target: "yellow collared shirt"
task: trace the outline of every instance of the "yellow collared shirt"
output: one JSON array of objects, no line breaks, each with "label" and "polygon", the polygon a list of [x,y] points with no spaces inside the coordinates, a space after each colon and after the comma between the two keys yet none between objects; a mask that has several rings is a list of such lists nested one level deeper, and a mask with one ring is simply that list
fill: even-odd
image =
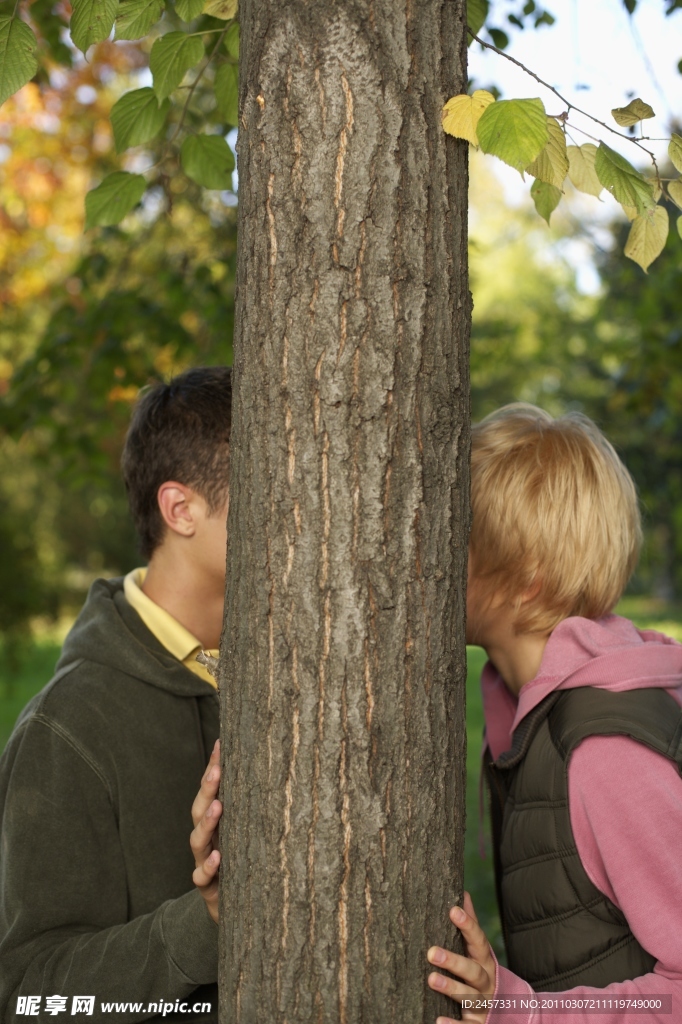
[{"label": "yellow collared shirt", "polygon": [[[164,647],[193,673],[217,689],[217,683],[205,667],[196,661],[196,656],[203,648],[199,641],[180,623],[172,616],[148,597],[141,588],[147,572],[146,568],[139,568],[130,572],[124,579],[124,594],[129,604],[133,607],[149,630]],[[217,658],[219,651],[210,649],[207,653]]]}]

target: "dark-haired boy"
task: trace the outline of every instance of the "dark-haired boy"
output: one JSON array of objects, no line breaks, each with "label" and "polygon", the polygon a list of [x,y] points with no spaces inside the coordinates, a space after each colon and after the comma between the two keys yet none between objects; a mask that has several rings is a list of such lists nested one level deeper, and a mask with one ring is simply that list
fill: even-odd
[{"label": "dark-haired boy", "polygon": [[213,680],[195,658],[199,650],[218,647],[223,612],[231,393],[230,371],[224,368],[194,369],[147,391],[136,406],[121,464],[147,567],[120,579],[96,581],[67,640],[53,680],[23,711],[0,762],[0,1018],[3,1022],[27,1016],[84,1015],[94,1019],[141,1020],[160,1015],[186,1020],[215,1018],[218,932],[200,892],[192,886],[193,860],[188,842],[193,801],[218,736],[218,700]]}]

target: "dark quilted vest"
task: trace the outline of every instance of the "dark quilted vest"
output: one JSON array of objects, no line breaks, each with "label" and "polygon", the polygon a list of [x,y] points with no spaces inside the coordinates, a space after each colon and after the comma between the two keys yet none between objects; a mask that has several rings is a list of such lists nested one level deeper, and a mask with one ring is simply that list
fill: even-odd
[{"label": "dark quilted vest", "polygon": [[627,735],[672,760],[682,770],[682,709],[663,689],[649,689],[617,693],[586,687],[551,694],[523,720],[514,734],[512,748],[493,762],[489,756],[485,768],[490,790],[497,890],[509,967],[539,991],[561,991],[580,985],[602,987],[650,972],[656,960],[637,943],[622,912],[590,882],[578,856],[569,818],[567,768],[571,751],[585,738],[592,735]]}]

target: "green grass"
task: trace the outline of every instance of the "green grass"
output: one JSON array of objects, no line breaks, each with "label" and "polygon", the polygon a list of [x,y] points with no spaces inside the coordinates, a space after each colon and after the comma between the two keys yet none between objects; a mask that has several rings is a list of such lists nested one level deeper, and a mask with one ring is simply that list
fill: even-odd
[{"label": "green grass", "polygon": [[[467,714],[468,749],[467,756],[467,823],[465,849],[465,886],[470,892],[481,923],[498,956],[505,962],[501,931],[495,896],[487,803],[487,796],[484,801],[483,825],[486,851],[485,860],[479,856],[479,803],[478,794],[483,726],[483,714],[479,681],[486,654],[480,648],[470,647],[468,651]],[[0,751],[4,748],[18,714],[31,697],[41,689],[50,678],[61,647],[52,636],[26,644],[19,668],[13,671],[0,659]],[[654,599],[627,597],[621,603],[616,611],[634,620],[639,628],[657,629],[682,641],[682,605],[671,605]]]}]

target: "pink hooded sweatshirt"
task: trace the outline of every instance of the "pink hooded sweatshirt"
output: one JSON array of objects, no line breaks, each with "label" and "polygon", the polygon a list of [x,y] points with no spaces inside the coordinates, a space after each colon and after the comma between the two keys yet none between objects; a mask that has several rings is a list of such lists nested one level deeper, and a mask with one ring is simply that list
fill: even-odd
[{"label": "pink hooded sweatshirt", "polygon": [[[591,881],[622,911],[639,943],[658,960],[651,973],[601,989],[582,986],[560,993],[535,993],[525,981],[498,964],[495,997],[511,1004],[490,1010],[485,1024],[629,1024],[682,1024],[682,781],[674,763],[628,737],[595,735],[584,740],[573,752],[568,769],[569,807],[571,823],[581,861]],[[511,747],[513,732],[526,715],[551,692],[588,685],[616,692],[651,687],[665,689],[682,705],[682,644],[656,631],[640,631],[628,620],[612,614],[596,622],[575,616],[560,622],[549,639],[537,676],[521,689],[517,700],[490,662],[485,666],[481,679],[488,746],[494,759]],[[655,1000],[663,997],[661,1009],[648,1007],[636,1014],[615,1000]]]}]

